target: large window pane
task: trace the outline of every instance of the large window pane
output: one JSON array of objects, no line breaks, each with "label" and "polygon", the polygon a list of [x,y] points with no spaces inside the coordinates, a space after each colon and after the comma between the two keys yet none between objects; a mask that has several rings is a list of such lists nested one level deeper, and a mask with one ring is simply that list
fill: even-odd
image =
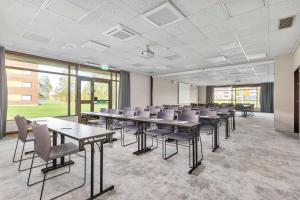
[{"label": "large window pane", "polygon": [[214,102],[217,103],[232,103],[232,100],[233,92],[231,87],[223,87],[225,88],[221,87],[223,88],[214,88]]},{"label": "large window pane", "polygon": [[[8,82],[15,84],[8,86],[8,119],[13,119],[17,115],[28,117],[28,118],[37,117],[60,116],[64,116],[68,115],[68,77],[64,75],[49,74],[49,73],[32,72],[30,76],[20,76],[21,73],[16,73],[12,71],[14,70],[10,70],[7,73]],[[30,85],[32,87],[27,87]],[[22,83],[26,83],[25,85]]]}]

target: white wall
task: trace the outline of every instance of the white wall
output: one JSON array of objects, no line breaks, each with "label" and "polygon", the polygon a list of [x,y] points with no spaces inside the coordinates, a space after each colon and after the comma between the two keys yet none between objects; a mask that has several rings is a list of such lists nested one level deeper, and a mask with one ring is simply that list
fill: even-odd
[{"label": "white wall", "polygon": [[198,103],[198,86],[191,86],[190,89],[190,103]]},{"label": "white wall", "polygon": [[198,86],[199,98],[199,100],[198,98],[199,103],[206,103],[206,86]]},{"label": "white wall", "polygon": [[294,70],[296,70],[299,66],[300,68],[300,45],[299,45],[294,55],[293,60]]},{"label": "white wall", "polygon": [[131,93],[131,107],[145,107],[148,105],[150,105],[151,93],[150,94],[151,83],[150,76],[147,76],[134,73],[130,73],[130,81],[131,89],[130,87]]},{"label": "white wall", "polygon": [[153,105],[173,104],[178,104],[178,84],[173,82],[173,81],[161,78],[154,78],[153,81]]},{"label": "white wall", "polygon": [[294,132],[294,77],[293,58],[292,54],[287,56],[282,56],[275,59],[275,63],[274,86],[274,107],[275,129],[281,131]]}]

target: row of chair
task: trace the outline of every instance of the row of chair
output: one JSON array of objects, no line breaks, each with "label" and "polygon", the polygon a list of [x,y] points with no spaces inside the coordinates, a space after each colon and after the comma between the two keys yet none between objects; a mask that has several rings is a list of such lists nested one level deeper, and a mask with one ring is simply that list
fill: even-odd
[{"label": "row of chair", "polygon": [[[167,125],[162,125],[158,124],[154,127],[147,126],[149,127],[146,130],[146,134],[151,138],[153,147],[153,140],[156,140],[156,149],[158,146],[159,140],[161,140],[162,148],[162,158],[167,159],[174,155],[178,152],[178,142],[188,142],[189,152],[189,159],[192,142],[192,135],[185,128],[174,129],[174,127]],[[156,108],[157,109],[156,118],[160,119],[171,120],[177,119],[178,120],[192,122],[201,122],[201,130],[210,133],[213,131],[214,125],[212,125],[210,121],[206,120],[200,119],[197,110],[191,110],[191,108],[182,109],[182,113],[177,114],[174,109],[169,108],[161,110],[160,108]],[[137,136],[137,126],[134,122],[130,121],[114,120],[110,128],[114,130],[120,130],[121,136],[121,145],[124,146],[130,145],[136,143],[137,141],[125,144],[125,137],[126,133],[130,133],[134,132],[134,135]],[[156,109],[154,108],[137,109],[135,108],[126,108],[122,111],[125,116],[131,117],[132,116],[150,117],[151,109]],[[168,156],[166,150],[166,143],[174,140],[176,148],[176,152]],[[217,112],[206,108],[199,111],[200,115],[213,116],[217,116]],[[103,127],[105,123],[105,119],[101,119],[95,120],[89,120],[88,123],[89,124]],[[102,108],[99,112],[106,113],[115,114],[119,114],[120,111],[113,109],[106,109]]]}]

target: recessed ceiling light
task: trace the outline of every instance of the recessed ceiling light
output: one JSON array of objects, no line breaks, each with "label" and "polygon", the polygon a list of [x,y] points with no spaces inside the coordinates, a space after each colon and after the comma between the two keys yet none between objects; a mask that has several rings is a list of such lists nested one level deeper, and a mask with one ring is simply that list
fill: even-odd
[{"label": "recessed ceiling light", "polygon": [[126,41],[130,40],[134,38],[138,35],[139,35],[138,33],[120,24],[117,25],[111,28],[103,33],[104,35],[109,36],[122,41]]},{"label": "recessed ceiling light", "polygon": [[45,36],[40,35],[35,33],[30,32],[26,32],[21,36],[25,39],[26,39],[37,42],[42,43],[49,43],[51,40],[52,39]]},{"label": "recessed ceiling light", "polygon": [[101,44],[97,42],[92,41],[88,41],[88,42],[82,45],[82,46],[80,47],[85,48],[96,51],[101,52],[107,49],[108,47],[109,49],[109,46],[102,44]]},{"label": "recessed ceiling light", "polygon": [[212,63],[227,62],[228,62],[228,59],[224,56],[218,56],[216,57],[212,57],[207,59],[208,62]]},{"label": "recessed ceiling light", "polygon": [[247,55],[248,59],[251,60],[257,59],[264,58],[266,57],[266,53],[257,53],[259,54],[255,54]]},{"label": "recessed ceiling light", "polygon": [[151,23],[160,28],[171,24],[179,21],[183,19],[185,17],[184,16],[174,5],[169,2],[167,2],[149,11],[143,15],[144,18]]}]

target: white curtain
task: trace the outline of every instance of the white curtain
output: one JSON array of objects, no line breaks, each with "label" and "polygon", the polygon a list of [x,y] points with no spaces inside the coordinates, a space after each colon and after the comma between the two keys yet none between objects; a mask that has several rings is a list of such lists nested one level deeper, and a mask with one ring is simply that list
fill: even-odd
[{"label": "white curtain", "polygon": [[5,65],[5,48],[0,46],[0,138],[3,138],[5,134],[6,130],[7,108],[7,81]]}]

